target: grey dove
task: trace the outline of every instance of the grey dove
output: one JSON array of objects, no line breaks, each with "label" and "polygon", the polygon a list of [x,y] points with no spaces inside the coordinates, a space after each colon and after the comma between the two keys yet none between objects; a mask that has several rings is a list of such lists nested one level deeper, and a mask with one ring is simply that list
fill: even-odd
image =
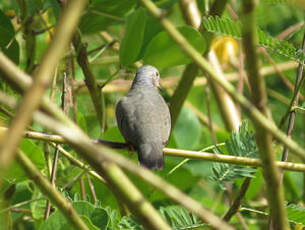
[{"label": "grey dove", "polygon": [[159,82],[160,78],[159,72],[154,66],[146,65],[138,69],[130,90],[125,96],[118,101],[116,108],[116,117],[118,126],[127,143],[131,144],[138,154],[138,159],[141,165],[150,169],[163,169],[164,167],[163,149],[169,139],[171,127],[171,121],[169,109],[162,96],[159,94],[158,89],[160,86]]}]

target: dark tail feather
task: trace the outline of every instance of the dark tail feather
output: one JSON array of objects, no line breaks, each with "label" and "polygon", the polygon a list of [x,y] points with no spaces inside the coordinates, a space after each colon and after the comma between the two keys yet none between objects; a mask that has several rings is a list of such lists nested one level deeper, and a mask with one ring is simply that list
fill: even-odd
[{"label": "dark tail feather", "polygon": [[161,170],[164,168],[163,147],[163,145],[162,144],[152,143],[145,143],[147,144],[143,144],[139,145],[138,150],[137,148],[138,154],[138,158],[141,165],[146,167],[150,169],[154,169]]}]

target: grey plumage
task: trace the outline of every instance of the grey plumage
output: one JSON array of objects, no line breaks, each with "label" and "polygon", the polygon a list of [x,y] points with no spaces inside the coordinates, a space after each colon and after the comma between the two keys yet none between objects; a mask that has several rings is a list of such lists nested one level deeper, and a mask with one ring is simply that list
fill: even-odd
[{"label": "grey plumage", "polygon": [[163,154],[163,149],[167,142],[169,137],[171,128],[170,113],[167,105],[158,91],[159,86],[159,72],[155,67],[147,65],[138,69],[130,91],[117,103],[116,112],[117,124],[125,140],[133,146],[137,152],[140,164],[148,168],[155,169],[163,169],[164,165]]}]

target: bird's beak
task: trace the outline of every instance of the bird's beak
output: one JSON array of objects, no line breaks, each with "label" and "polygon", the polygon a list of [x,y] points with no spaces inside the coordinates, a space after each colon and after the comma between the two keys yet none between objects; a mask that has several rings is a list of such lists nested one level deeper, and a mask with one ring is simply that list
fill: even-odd
[{"label": "bird's beak", "polygon": [[164,92],[164,90],[162,86],[161,87],[160,83],[158,83],[157,88],[162,92]]}]

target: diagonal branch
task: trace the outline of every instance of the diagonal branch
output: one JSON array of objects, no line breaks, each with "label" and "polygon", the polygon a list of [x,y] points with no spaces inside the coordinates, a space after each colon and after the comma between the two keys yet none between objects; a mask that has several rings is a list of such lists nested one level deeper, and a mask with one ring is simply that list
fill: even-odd
[{"label": "diagonal branch", "polygon": [[79,31],[77,31],[73,38],[73,46],[77,53],[77,59],[79,66],[80,66],[85,77],[85,82],[90,94],[93,103],[102,132],[103,133],[104,132],[105,124],[105,112],[103,96],[101,91],[98,86],[95,78],[90,67],[88,58],[87,53],[87,46],[81,40],[81,36]]}]

